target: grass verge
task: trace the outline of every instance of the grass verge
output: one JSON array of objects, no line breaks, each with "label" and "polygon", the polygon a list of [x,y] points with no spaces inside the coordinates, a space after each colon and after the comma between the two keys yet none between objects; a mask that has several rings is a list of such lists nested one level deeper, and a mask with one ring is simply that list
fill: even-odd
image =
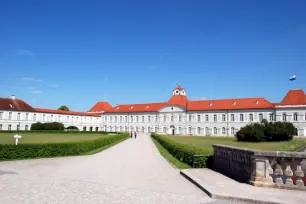
[{"label": "grass verge", "polygon": [[177,168],[182,169],[192,168],[191,167],[191,166],[187,164],[180,161],[171,155],[158,141],[151,137],[152,140],[156,146],[162,156],[169,162]]}]

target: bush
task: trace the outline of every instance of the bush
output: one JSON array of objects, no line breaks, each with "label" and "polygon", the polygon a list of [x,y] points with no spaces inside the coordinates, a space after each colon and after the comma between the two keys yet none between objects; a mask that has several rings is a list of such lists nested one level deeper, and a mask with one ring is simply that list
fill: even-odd
[{"label": "bush", "polygon": [[180,144],[163,136],[152,133],[151,136],[158,142],[174,157],[182,162],[183,162],[191,166],[193,166],[193,161],[194,155],[206,155],[203,157],[199,157],[195,160],[197,161],[196,167],[201,168],[211,167],[212,161],[212,155],[207,155],[207,154],[204,150],[198,149],[190,145]]},{"label": "bush", "polygon": [[125,133],[123,134],[108,136],[106,137],[88,141],[76,142],[65,143],[41,144],[21,144],[17,146],[9,144],[0,145],[0,160],[8,160],[21,159],[34,158],[49,157],[66,156],[79,155],[93,150],[105,146],[121,141],[128,138],[128,134]]},{"label": "bush", "polygon": [[238,141],[258,142],[267,141],[285,141],[292,140],[293,136],[297,133],[293,124],[288,122],[276,122],[272,123],[272,122],[268,123],[265,119],[260,123],[255,123],[247,125],[240,129],[235,135]]},{"label": "bush", "polygon": [[43,123],[37,122],[39,123],[35,123],[31,125],[31,130],[63,130],[65,129],[63,124],[61,123],[56,122],[48,123]]}]

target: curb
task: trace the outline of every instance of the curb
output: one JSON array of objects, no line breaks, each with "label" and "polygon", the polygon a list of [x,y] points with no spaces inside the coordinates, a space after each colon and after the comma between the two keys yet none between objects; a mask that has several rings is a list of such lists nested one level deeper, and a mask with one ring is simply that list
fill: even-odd
[{"label": "curb", "polygon": [[210,191],[198,182],[196,178],[191,178],[193,177],[189,175],[189,173],[183,170],[181,170],[180,173],[181,175],[194,184],[203,191],[209,196],[214,199],[224,199],[238,201],[242,201],[257,204],[281,204],[277,202],[266,201],[262,200],[255,200],[255,199],[239,197],[227,195],[215,193]]}]

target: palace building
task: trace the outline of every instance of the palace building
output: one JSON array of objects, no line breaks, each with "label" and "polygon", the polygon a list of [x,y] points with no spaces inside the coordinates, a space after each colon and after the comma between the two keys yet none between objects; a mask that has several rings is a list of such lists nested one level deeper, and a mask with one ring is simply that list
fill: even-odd
[{"label": "palace building", "polygon": [[61,122],[67,127],[72,126],[76,127],[80,130],[91,131],[126,132],[134,131],[139,132],[154,132],[162,134],[196,135],[203,136],[209,135],[216,136],[232,136],[242,127],[248,124],[261,121],[263,119],[270,121],[285,121],[292,122],[297,130],[298,136],[306,136],[306,96],[303,90],[300,89],[290,90],[281,102],[277,103],[270,102],[264,98],[240,98],[213,100],[189,100],[185,89],[179,85],[172,91],[172,95],[168,101],[155,103],[129,104],[120,104],[112,107],[108,102],[98,102],[87,112],[77,112],[35,108],[23,101],[14,97],[10,98],[0,98],[0,130],[29,130],[32,123],[39,122]]}]

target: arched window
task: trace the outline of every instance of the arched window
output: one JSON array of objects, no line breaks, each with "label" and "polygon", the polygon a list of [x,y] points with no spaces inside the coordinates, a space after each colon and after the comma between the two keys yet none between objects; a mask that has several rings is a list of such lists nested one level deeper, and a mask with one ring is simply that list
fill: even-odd
[{"label": "arched window", "polygon": [[224,127],[222,127],[222,135],[226,135],[226,128]]},{"label": "arched window", "polygon": [[2,124],[0,124],[0,130],[2,130]]},{"label": "arched window", "polygon": [[188,128],[188,134],[191,134],[192,130],[192,127],[190,125]]},{"label": "arched window", "polygon": [[137,126],[136,128],[136,132],[139,132],[139,127]]},{"label": "arched window", "polygon": [[96,127],[96,131],[98,131],[98,129],[100,128]]},{"label": "arched window", "polygon": [[286,113],[283,113],[282,118],[283,116],[283,121],[287,121],[287,117]]},{"label": "arched window", "polygon": [[164,115],[164,122],[166,122],[166,115]]},{"label": "arched window", "polygon": [[298,128],[295,128],[295,135],[298,136],[299,134]]},{"label": "arched window", "polygon": [[217,133],[217,129],[218,128],[214,127],[214,135],[215,135],[219,134]]},{"label": "arched window", "polygon": [[197,134],[200,135],[201,133],[201,128],[199,126],[197,129]]},{"label": "arched window", "polygon": [[8,126],[8,130],[10,131],[12,126],[10,123]]},{"label": "arched window", "polygon": [[189,116],[189,121],[193,120],[192,119],[192,116],[190,114]]},{"label": "arched window", "polygon": [[21,130],[20,129],[20,125],[17,125],[17,131]]},{"label": "arched window", "polygon": [[83,131],[86,131],[86,126],[84,126],[83,129]]},{"label": "arched window", "polygon": [[163,133],[166,133],[167,130],[166,127],[163,127]]},{"label": "arched window", "polygon": [[231,129],[231,135],[235,135],[235,130],[233,126]]},{"label": "arched window", "polygon": [[110,126],[110,132],[113,132],[113,128],[114,127]]},{"label": "arched window", "polygon": [[178,121],[181,122],[181,115],[179,115]]},{"label": "arched window", "polygon": [[28,125],[26,125],[25,128],[26,132],[28,129]]},{"label": "arched window", "polygon": [[235,121],[235,115],[233,114],[231,114],[231,121]]},{"label": "arched window", "polygon": [[215,123],[217,120],[217,115],[215,113],[213,116]]},{"label": "arched window", "polygon": [[148,128],[148,132],[150,133],[151,132],[151,128],[149,126]]},{"label": "arched window", "polygon": [[209,130],[207,126],[205,129],[205,135],[209,135]]},{"label": "arched window", "polygon": [[294,113],[293,118],[294,121],[298,121],[298,113]]},{"label": "arched window", "polygon": [[157,127],[155,127],[154,130],[155,133],[157,133]]},{"label": "arched window", "polygon": [[128,132],[128,129],[126,125],[124,131],[127,132]]},{"label": "arched window", "polygon": [[145,130],[145,128],[143,126],[141,130],[143,133]]},{"label": "arched window", "polygon": [[94,130],[93,129],[93,127],[90,127],[90,131]]},{"label": "arched window", "polygon": [[181,127],[178,127],[178,134],[181,134]]}]

